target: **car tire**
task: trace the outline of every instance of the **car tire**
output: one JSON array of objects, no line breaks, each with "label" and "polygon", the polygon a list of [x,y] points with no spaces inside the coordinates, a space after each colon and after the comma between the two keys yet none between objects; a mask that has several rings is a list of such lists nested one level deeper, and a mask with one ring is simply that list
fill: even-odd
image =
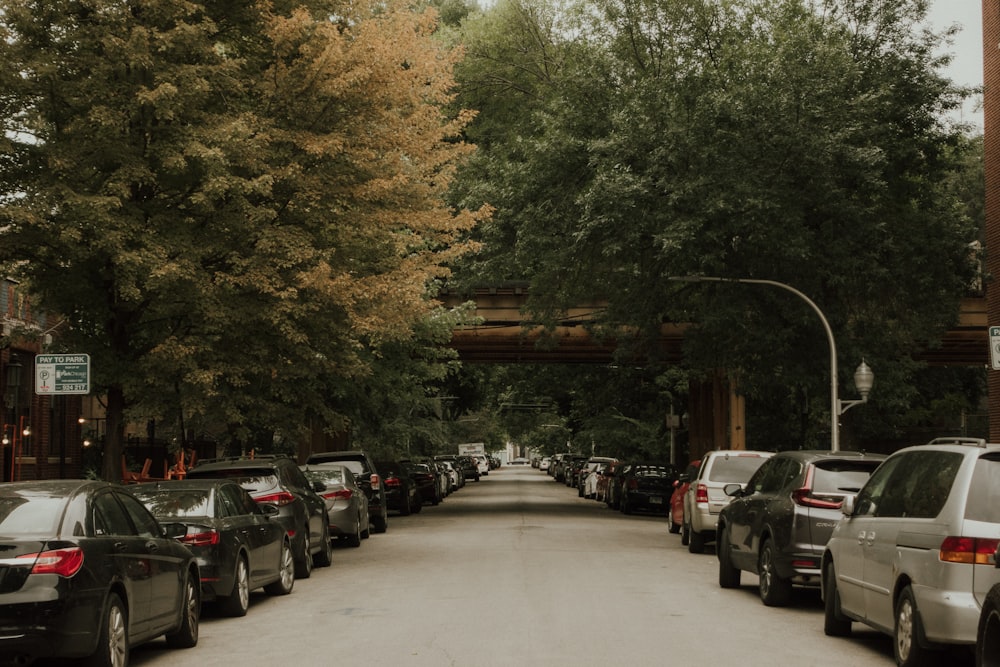
[{"label": "car tire", "polygon": [[129,658],[129,647],[127,611],[120,597],[112,592],[107,599],[104,610],[98,638],[97,649],[86,661],[87,667],[114,667],[128,664]]},{"label": "car tire", "polygon": [[297,579],[307,579],[311,576],[314,563],[311,552],[310,535],[308,527],[301,529],[303,533],[302,544],[300,551],[295,560],[295,575]]},{"label": "car tire", "polygon": [[419,493],[414,495],[412,502],[412,506],[411,513],[416,514],[422,512],[423,502],[422,496]]},{"label": "car tire", "polygon": [[978,626],[976,649],[976,667],[1000,667],[1000,584],[993,586],[985,598]]},{"label": "car tire", "polygon": [[724,529],[720,527],[719,538],[717,548],[719,564],[718,582],[721,588],[730,589],[738,588],[740,586],[741,574],[741,570],[732,564],[730,545],[730,541],[727,533]]},{"label": "car tire", "polygon": [[315,567],[328,567],[332,565],[333,559],[333,550],[332,541],[329,534],[329,527],[324,523],[324,527],[321,539],[323,546],[313,557],[313,563]]},{"label": "car tire", "polygon": [[246,559],[241,553],[237,558],[235,568],[233,589],[229,595],[221,598],[218,603],[220,611],[225,615],[231,617],[242,617],[246,615],[249,607],[250,588],[249,571]]},{"label": "car tire", "polygon": [[181,623],[177,630],[165,636],[167,645],[173,648],[190,648],[197,645],[199,633],[199,623],[201,606],[200,589],[200,584],[197,578],[188,573],[183,585],[183,607],[181,615]]},{"label": "car tire", "polygon": [[776,555],[776,549],[772,539],[765,539],[760,548],[758,564],[759,586],[759,592],[761,600],[765,606],[778,607],[787,606],[791,600],[792,584],[790,580],[781,577],[777,572],[775,559]]},{"label": "car tire", "polygon": [[359,547],[362,539],[361,518],[360,514],[357,518],[356,530],[353,534],[345,536],[345,543],[351,547]]},{"label": "car tire", "polygon": [[689,527],[688,534],[688,549],[690,553],[697,554],[704,553],[706,541],[703,533],[696,531],[692,528]]},{"label": "car tire", "polygon": [[291,546],[287,539],[282,541],[282,545],[279,560],[279,576],[277,580],[269,584],[264,587],[265,592],[271,595],[287,595],[291,593],[294,587],[295,575],[295,563]]},{"label": "car tire", "polygon": [[682,546],[688,546],[690,541],[690,532],[691,532],[689,524],[685,523],[682,523],[681,530],[681,542]]},{"label": "car tire", "polygon": [[823,570],[824,594],[824,633],[829,636],[845,637],[850,635],[852,622],[841,610],[839,592],[837,588],[836,572],[832,562]]},{"label": "car tire", "polygon": [[383,533],[387,532],[388,520],[387,511],[383,508],[381,515],[374,518],[372,525],[375,533]]},{"label": "car tire", "polygon": [[681,525],[674,522],[672,518],[669,521],[669,525],[668,529],[671,534],[678,534],[681,530]]},{"label": "car tire", "polygon": [[898,667],[921,667],[927,665],[936,664],[934,658],[937,652],[924,647],[921,643],[923,632],[920,617],[911,586],[906,586],[901,591],[895,607],[893,641],[894,653]]}]

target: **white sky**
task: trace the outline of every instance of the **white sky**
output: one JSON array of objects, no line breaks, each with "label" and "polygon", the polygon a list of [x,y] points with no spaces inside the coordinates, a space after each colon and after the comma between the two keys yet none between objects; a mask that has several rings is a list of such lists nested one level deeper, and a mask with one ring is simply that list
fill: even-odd
[{"label": "white sky", "polygon": [[[928,16],[931,25],[940,30],[956,23],[962,29],[946,52],[953,54],[953,62],[946,72],[956,83],[979,86],[983,83],[982,0],[931,0]],[[983,123],[980,99],[969,103],[962,114],[962,120],[975,123],[980,129]]]}]

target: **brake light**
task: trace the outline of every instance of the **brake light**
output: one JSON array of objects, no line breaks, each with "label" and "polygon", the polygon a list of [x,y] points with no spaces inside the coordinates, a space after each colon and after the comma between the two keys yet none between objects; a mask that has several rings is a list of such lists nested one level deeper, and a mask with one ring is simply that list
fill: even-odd
[{"label": "brake light", "polygon": [[695,499],[695,503],[708,503],[709,501],[707,486],[704,484],[699,484],[696,486]]},{"label": "brake light", "polygon": [[211,546],[219,543],[221,538],[217,530],[198,527],[188,527],[188,532],[183,536],[179,538],[180,542],[188,546],[197,547]]},{"label": "brake light", "polygon": [[274,504],[278,506],[282,506],[290,504],[294,502],[295,498],[290,492],[282,491],[277,493],[254,497],[254,500],[259,503],[267,503]]},{"label": "brake light", "polygon": [[949,536],[945,538],[940,547],[940,560],[946,562],[985,565],[996,565],[996,554],[1000,540],[968,537]]},{"label": "brake light", "polygon": [[393,487],[393,488],[401,486],[401,480],[396,477],[389,477],[384,480],[385,487]]},{"label": "brake light", "polygon": [[321,494],[324,498],[333,500],[337,499],[341,499],[350,500],[353,494],[350,489],[343,489],[339,490]]},{"label": "brake light", "polygon": [[837,509],[841,507],[843,503],[843,498],[827,496],[813,496],[811,488],[806,487],[793,490],[791,495],[793,502],[800,506],[807,507],[825,509]]},{"label": "brake light", "polygon": [[71,547],[18,556],[19,558],[34,559],[35,563],[32,568],[31,574],[54,574],[68,578],[76,574],[82,567],[84,560],[84,555],[82,549],[78,547]]},{"label": "brake light", "polygon": [[373,473],[370,477],[370,484],[373,491],[380,489],[381,480],[379,475]]}]

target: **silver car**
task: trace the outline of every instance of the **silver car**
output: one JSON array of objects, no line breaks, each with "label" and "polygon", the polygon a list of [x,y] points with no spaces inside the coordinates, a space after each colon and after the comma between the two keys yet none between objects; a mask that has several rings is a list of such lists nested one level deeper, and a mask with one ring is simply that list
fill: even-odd
[{"label": "silver car", "polygon": [[830,538],[821,563],[826,635],[842,636],[850,633],[852,621],[859,621],[893,637],[897,664],[906,666],[939,662],[934,650],[948,644],[974,645],[982,606],[991,587],[1000,582],[996,560],[1000,536],[1000,446],[973,439],[945,438],[920,446],[902,449],[888,457],[856,496],[844,499],[843,514]]},{"label": "silver car", "polygon": [[359,547],[363,539],[369,538],[371,531],[371,521],[366,493],[358,484],[352,472],[346,465],[337,463],[321,463],[301,466],[303,472],[310,482],[322,484],[325,488],[317,493],[325,500],[330,539],[341,539],[350,547]]}]

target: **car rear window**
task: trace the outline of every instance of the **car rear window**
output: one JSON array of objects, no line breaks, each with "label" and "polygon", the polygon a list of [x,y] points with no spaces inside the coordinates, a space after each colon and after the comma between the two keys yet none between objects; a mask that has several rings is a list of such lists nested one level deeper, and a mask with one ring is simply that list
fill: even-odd
[{"label": "car rear window", "polygon": [[813,482],[813,491],[821,493],[857,493],[864,485],[868,479],[881,462],[881,460],[851,462],[839,461],[820,462],[816,464]]},{"label": "car rear window", "polygon": [[144,491],[137,491],[133,492],[150,510],[155,516],[175,518],[188,517],[205,517],[211,514],[209,504],[209,495],[207,490],[185,490],[181,493],[164,490],[150,492]]},{"label": "car rear window", "polygon": [[994,523],[1000,524],[1000,453],[992,453],[980,457],[976,464],[972,477],[966,509],[966,519]]},{"label": "car rear window", "polygon": [[61,519],[66,502],[64,498],[40,497],[28,497],[20,495],[0,498],[0,535],[7,537],[28,536],[50,537],[55,536],[58,524]]},{"label": "car rear window", "polygon": [[222,469],[189,473],[189,477],[216,478],[232,479],[252,495],[271,491],[279,487],[279,479],[273,471],[261,471],[233,468],[231,469]]},{"label": "car rear window", "polygon": [[304,475],[311,481],[318,481],[328,486],[332,484],[344,484],[344,478],[343,470],[338,468],[333,469],[311,470],[304,471]]},{"label": "car rear window", "polygon": [[728,483],[738,482],[745,483],[767,459],[765,456],[733,454],[735,455],[721,455],[713,458],[707,477],[708,481]]}]

